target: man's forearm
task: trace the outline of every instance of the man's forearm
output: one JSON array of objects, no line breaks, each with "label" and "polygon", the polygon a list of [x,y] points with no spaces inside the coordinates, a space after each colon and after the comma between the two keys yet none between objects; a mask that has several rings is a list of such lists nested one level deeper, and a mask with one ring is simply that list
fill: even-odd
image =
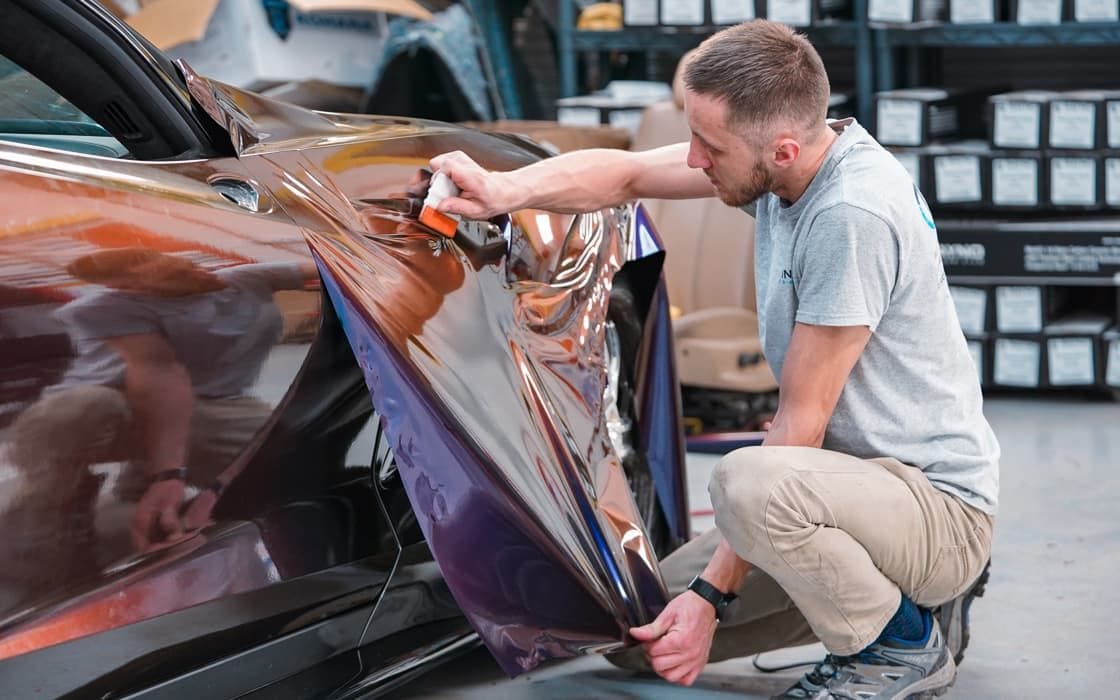
[{"label": "man's forearm", "polygon": [[739,557],[731,548],[725,540],[721,538],[720,542],[708,564],[700,576],[724,593],[736,591],[751,568],[750,564]]},{"label": "man's forearm", "polygon": [[509,211],[527,208],[576,214],[618,205],[634,198],[632,186],[635,168],[630,152],[605,148],[574,151],[540,161],[514,171],[500,173],[515,194],[515,200],[506,204]]}]

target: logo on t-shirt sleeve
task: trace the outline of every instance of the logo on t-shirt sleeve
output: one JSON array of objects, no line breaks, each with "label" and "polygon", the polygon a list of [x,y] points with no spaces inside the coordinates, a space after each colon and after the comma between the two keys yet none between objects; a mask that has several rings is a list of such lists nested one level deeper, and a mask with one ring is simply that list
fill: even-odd
[{"label": "logo on t-shirt sleeve", "polygon": [[780,280],[779,279],[780,284],[785,285],[793,285],[794,283],[793,275],[791,270],[786,269],[781,271]]},{"label": "logo on t-shirt sleeve", "polygon": [[929,229],[936,230],[935,224],[933,219],[932,214],[917,185],[913,185],[913,189],[919,212],[924,222],[925,222]]}]

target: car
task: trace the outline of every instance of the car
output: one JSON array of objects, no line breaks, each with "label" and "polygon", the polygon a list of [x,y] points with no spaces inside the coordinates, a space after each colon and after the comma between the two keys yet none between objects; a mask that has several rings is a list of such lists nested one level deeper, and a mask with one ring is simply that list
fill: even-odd
[{"label": "car", "polygon": [[530,141],[430,121],[310,111],[212,81],[169,59],[92,0],[0,0],[0,381],[0,672],[4,697],[365,697],[384,692],[448,658],[484,643],[511,676],[551,659],[622,648],[631,625],[649,622],[667,599],[656,561],[690,535],[683,476],[684,451],[660,238],[638,203],[572,216],[524,209],[487,221],[465,221],[448,237],[419,223],[431,156],[460,149],[491,169],[510,169],[548,156]]}]

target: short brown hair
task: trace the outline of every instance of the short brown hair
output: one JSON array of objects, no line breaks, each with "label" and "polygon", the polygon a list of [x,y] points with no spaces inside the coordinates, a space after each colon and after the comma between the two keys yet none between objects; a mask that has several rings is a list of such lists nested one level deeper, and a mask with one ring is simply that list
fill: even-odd
[{"label": "short brown hair", "polygon": [[826,120],[830,91],[828,77],[821,58],[808,39],[784,24],[758,19],[727,28],[706,39],[687,63],[684,78],[686,86],[695,93],[723,100],[727,108],[728,127],[764,128],[783,123],[795,128],[813,131]]}]

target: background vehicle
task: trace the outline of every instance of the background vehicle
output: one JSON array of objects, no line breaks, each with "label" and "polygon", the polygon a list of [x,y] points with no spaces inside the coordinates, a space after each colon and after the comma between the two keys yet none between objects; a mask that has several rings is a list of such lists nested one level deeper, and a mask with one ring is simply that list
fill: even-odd
[{"label": "background vehicle", "polygon": [[[689,529],[681,477],[682,441],[658,238],[639,207],[624,207],[569,218],[533,211],[463,225],[451,241],[415,221],[429,157],[460,148],[490,168],[512,168],[542,156],[530,144],[431,122],[310,112],[218,84],[175,66],[90,0],[0,0],[0,396],[0,518],[5,526],[0,581],[0,670],[6,695],[108,697],[173,691],[200,697],[358,695],[390,687],[418,669],[484,640],[508,672],[526,671],[544,659],[613,648],[665,601],[655,556],[682,541]],[[188,469],[183,533],[142,517],[163,459]]]}]

